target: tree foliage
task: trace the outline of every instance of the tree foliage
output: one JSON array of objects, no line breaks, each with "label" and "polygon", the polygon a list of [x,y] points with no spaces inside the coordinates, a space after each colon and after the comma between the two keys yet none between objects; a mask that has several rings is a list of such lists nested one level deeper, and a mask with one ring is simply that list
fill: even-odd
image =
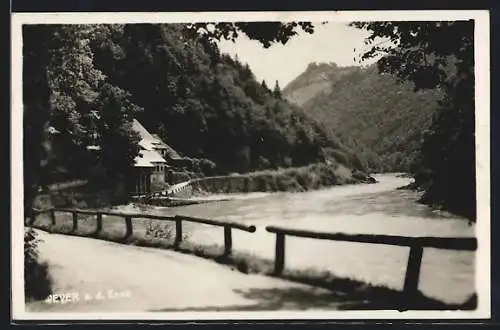
[{"label": "tree foliage", "polygon": [[310,34],[314,33],[314,25],[310,22],[216,22],[206,22],[204,23],[197,23],[189,24],[185,26],[190,33],[197,38],[202,38],[212,43],[223,39],[226,40],[234,41],[242,34],[246,35],[249,39],[259,41],[266,49],[277,43],[286,44],[290,38],[298,34],[300,30]]},{"label": "tree foliage", "polygon": [[217,164],[218,173],[242,172],[261,169],[304,165],[326,159],[324,150],[328,148],[341,148],[332,132],[328,134],[320,124],[308,118],[301,109],[281,99],[264,84],[259,84],[247,65],[225,54],[221,54],[208,38],[193,36],[191,26],[183,24],[154,25],[150,24],[135,24],[124,26],[113,26],[113,36],[104,42],[95,44],[96,66],[106,74],[111,82],[130,92],[132,101],[145,109],[138,117],[150,131],[158,132],[161,138],[185,156],[209,159]]},{"label": "tree foliage", "polygon": [[[394,73],[400,78],[412,81],[417,89],[441,88],[445,95],[423,142],[419,159],[414,172],[417,185],[425,190],[422,200],[427,203],[441,206],[474,220],[476,215],[475,176],[474,99],[474,21],[455,21],[451,22],[356,22],[351,25],[368,30],[372,33],[366,42],[371,48],[362,58],[370,58],[380,55],[384,56],[377,62],[381,71]],[[392,45],[375,42],[380,39],[392,41]]]},{"label": "tree foliage", "polygon": [[[86,25],[24,25],[23,30],[23,46],[24,66],[23,70],[24,118],[24,163],[25,205],[28,211],[32,206],[34,197],[44,186],[55,181],[79,178],[88,178],[88,170],[94,166],[104,166],[103,170],[109,174],[100,177],[109,179],[111,184],[119,174],[123,174],[132,166],[134,138],[128,123],[139,108],[128,101],[126,93],[118,88],[110,88],[102,72],[94,67],[94,54],[89,44],[96,39],[104,39],[107,32],[98,26]],[[97,157],[90,147],[99,147],[104,157]]]},{"label": "tree foliage", "polygon": [[281,89],[279,85],[279,83],[276,79],[275,85],[273,91],[273,96],[278,99],[280,99],[282,98],[282,94]]}]

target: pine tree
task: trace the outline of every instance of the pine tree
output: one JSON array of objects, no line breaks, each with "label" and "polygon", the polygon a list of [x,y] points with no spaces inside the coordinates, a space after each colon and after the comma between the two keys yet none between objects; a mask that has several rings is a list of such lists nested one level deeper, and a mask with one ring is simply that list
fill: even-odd
[{"label": "pine tree", "polygon": [[273,96],[279,99],[283,98],[282,97],[282,95],[281,88],[280,88],[278,80],[276,80],[275,85],[273,91]]},{"label": "pine tree", "polygon": [[265,91],[269,93],[271,93],[271,92],[264,79],[263,81],[262,79],[261,86],[264,90]]}]

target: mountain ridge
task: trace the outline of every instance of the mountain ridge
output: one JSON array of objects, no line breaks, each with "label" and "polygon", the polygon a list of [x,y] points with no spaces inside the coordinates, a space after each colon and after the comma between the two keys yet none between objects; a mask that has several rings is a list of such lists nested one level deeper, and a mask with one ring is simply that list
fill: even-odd
[{"label": "mountain ridge", "polygon": [[[340,67],[334,64],[311,63],[305,71],[287,85],[283,91],[283,96],[291,102],[299,103],[309,116],[325,124],[329,130],[334,131],[343,143],[366,161],[365,166],[376,172],[395,171],[408,171],[418,156],[422,135],[429,126],[442,95],[440,90],[430,90],[415,92],[412,84],[408,82],[401,82],[389,74],[380,74],[375,64],[365,67]],[[324,76],[331,77],[328,81],[323,80]]]}]

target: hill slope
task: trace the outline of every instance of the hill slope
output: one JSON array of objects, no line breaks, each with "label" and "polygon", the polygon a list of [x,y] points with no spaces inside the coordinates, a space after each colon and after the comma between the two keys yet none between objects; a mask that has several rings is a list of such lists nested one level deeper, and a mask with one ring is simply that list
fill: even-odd
[{"label": "hill slope", "polygon": [[[399,83],[392,75],[380,74],[375,66],[364,68],[356,67],[340,68],[335,65],[322,64],[310,66],[307,71],[299,76],[286,87],[283,94],[290,101],[300,103],[309,116],[325,124],[331,130],[336,132],[342,142],[359,154],[369,168],[378,171],[407,171],[417,155],[423,133],[429,125],[441,96],[438,90],[414,92],[411,83]],[[333,77],[326,81],[324,77]]]},{"label": "hill slope", "polygon": [[330,90],[332,83],[340,80],[343,76],[352,72],[358,68],[354,67],[339,67],[334,63],[327,64],[325,63],[310,63],[306,70],[284,88],[283,93],[289,101],[301,106],[316,96],[319,92],[327,92]]},{"label": "hill slope", "polygon": [[156,132],[168,143],[185,156],[208,159],[216,163],[217,173],[244,172],[273,168],[305,165],[330,159],[351,167],[360,167],[360,162],[354,154],[342,146],[333,131],[326,130],[317,120],[306,115],[301,108],[274,94],[269,89],[257,82],[249,67],[220,52],[217,46],[190,35],[182,24],[156,25],[144,24],[113,27],[113,37],[95,45],[95,64],[109,79],[112,83],[131,93],[131,101],[143,108],[144,112],[138,116],[142,123],[152,132]]}]

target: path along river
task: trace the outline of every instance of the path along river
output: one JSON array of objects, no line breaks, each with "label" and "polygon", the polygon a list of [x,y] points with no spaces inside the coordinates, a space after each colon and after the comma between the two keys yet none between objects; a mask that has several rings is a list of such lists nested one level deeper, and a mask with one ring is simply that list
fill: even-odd
[{"label": "path along river", "polygon": [[[398,177],[392,173],[375,176],[380,183],[340,186],[322,190],[299,193],[285,193],[226,195],[234,200],[173,208],[158,208],[155,212],[233,221],[257,226],[257,231],[252,234],[235,230],[233,234],[233,248],[273,260],[274,254],[275,235],[265,231],[265,226],[271,225],[325,232],[383,234],[413,236],[466,237],[474,236],[475,228],[464,219],[454,216],[436,212],[416,202],[419,193],[396,189],[409,183],[410,179]],[[327,270],[339,276],[345,276],[376,284],[381,284],[397,289],[402,289],[409,249],[404,247],[328,241],[300,238],[286,237],[286,268],[312,268]],[[471,252],[461,252],[426,248],[424,252],[419,288],[427,295],[449,302],[463,302],[475,289],[474,274],[475,254]],[[200,244],[223,244],[223,228],[194,224],[188,228],[189,239]]]}]

